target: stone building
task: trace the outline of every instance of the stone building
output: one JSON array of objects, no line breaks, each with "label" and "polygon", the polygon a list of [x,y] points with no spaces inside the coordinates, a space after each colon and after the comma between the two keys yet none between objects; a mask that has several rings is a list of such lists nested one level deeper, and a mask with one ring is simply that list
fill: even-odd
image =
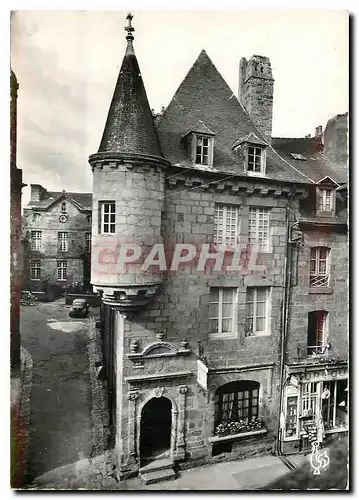
[{"label": "stone building", "polygon": [[84,283],[89,283],[90,279],[91,226],[92,202],[92,193],[51,192],[38,184],[31,184],[31,200],[24,209],[24,216],[27,235],[27,244],[24,274],[25,278],[24,286],[28,289],[53,295],[75,282]]},{"label": "stone building", "polygon": [[27,185],[22,182],[22,170],[17,167],[17,106],[18,90],[19,86],[14,72],[11,70],[10,79],[10,172],[11,191],[10,200],[10,226],[11,230],[10,241],[10,282],[11,304],[10,318],[11,344],[11,366],[13,370],[20,370],[20,294],[22,286],[23,262],[23,238],[21,214],[21,208],[22,188]]},{"label": "stone building", "polygon": [[[304,439],[298,434],[283,434],[281,429],[292,416],[287,410],[290,393],[287,389],[289,374],[302,385],[311,369],[313,346],[323,348],[323,357],[329,352],[346,353],[346,281],[346,257],[340,262],[339,253],[348,247],[345,234],[344,196],[335,193],[346,180],[335,175],[335,167],[329,172],[318,150],[302,163],[285,140],[271,138],[274,81],[268,57],[256,56],[240,62],[240,97],[235,96],[203,49],[165,110],[154,122],[133,45],[133,28],[128,15],[127,45],[98,152],[88,158],[93,172],[93,204],[91,282],[102,297],[102,333],[117,474],[120,478],[139,473],[148,481],[148,470],[166,469],[159,476],[171,477],[171,466],[176,462],[180,466],[271,452],[274,444],[295,436],[300,446]],[[322,278],[321,249],[330,247],[332,268],[326,285],[313,293],[308,283],[317,272]],[[310,312],[325,310],[332,317],[325,337],[315,336],[306,324]],[[308,397],[298,389],[296,399]],[[299,142],[299,156],[307,142]],[[309,273],[309,259],[316,263]],[[326,209],[331,195],[331,210]],[[332,345],[324,351],[326,341]],[[327,369],[334,377],[331,364]]]}]

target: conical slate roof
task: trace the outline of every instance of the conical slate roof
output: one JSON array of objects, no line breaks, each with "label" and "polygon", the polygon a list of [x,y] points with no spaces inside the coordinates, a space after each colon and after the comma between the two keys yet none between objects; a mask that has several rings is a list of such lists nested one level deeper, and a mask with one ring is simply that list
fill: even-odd
[{"label": "conical slate roof", "polygon": [[161,147],[157,134],[152,113],[150,108],[138,63],[133,47],[133,33],[134,29],[131,25],[132,16],[128,16],[129,26],[125,28],[128,32],[127,38],[127,46],[110,107],[101,143],[98,152],[103,153],[108,152],[127,153],[162,157]]}]

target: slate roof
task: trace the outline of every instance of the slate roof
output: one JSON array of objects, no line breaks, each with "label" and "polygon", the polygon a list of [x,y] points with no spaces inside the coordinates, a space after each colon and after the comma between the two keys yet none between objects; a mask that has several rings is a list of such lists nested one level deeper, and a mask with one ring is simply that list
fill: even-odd
[{"label": "slate roof", "polygon": [[162,157],[161,148],[154,122],[154,119],[148,101],[138,62],[132,44],[133,36],[127,36],[127,46],[109,110],[107,119],[100,146],[98,152],[115,152],[139,154]]},{"label": "slate roof", "polygon": [[62,191],[60,192],[47,191],[46,195],[47,197],[39,202],[33,201],[29,202],[26,208],[40,209],[45,210],[49,208],[53,204],[57,202],[61,199],[72,201],[80,210],[92,211],[92,193],[67,192],[63,193]]},{"label": "slate roof", "polygon": [[[200,119],[215,135],[213,166],[212,170],[246,176],[232,147],[238,139],[253,133],[262,141],[266,142],[265,138],[257,129],[251,119],[203,49],[184,79],[158,123],[158,133],[165,158],[173,164],[189,168],[193,168],[190,158],[181,139],[188,130],[193,130]],[[265,178],[296,183],[312,183],[309,179],[293,166],[278,155],[270,145],[267,148],[267,165]]]},{"label": "slate roof", "polygon": [[[323,153],[323,145],[320,137],[313,137],[311,138],[272,138],[272,144],[282,157],[315,182],[315,183],[328,176],[338,184],[342,184],[348,182],[348,166],[344,164],[334,164],[327,159]],[[305,161],[301,160],[295,160],[290,153],[295,153],[302,154],[306,159]]]}]

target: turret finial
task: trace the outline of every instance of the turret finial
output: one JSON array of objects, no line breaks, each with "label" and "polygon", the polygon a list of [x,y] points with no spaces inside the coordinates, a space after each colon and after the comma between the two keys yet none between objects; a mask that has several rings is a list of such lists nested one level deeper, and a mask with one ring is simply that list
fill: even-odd
[{"label": "turret finial", "polygon": [[127,26],[124,28],[127,32],[128,33],[126,37],[127,40],[129,41],[133,41],[134,39],[134,37],[132,33],[133,32],[135,31],[134,26],[133,28],[132,23],[133,15],[130,13],[129,12],[126,18],[128,21],[128,26]]}]

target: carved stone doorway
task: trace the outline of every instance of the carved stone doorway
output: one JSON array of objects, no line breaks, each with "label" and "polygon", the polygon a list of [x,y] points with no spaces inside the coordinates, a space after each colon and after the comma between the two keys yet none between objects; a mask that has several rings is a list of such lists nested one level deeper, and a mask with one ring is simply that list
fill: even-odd
[{"label": "carved stone doorway", "polygon": [[147,461],[169,457],[170,455],[171,439],[172,417],[172,403],[167,397],[154,397],[147,402],[143,408],[141,416],[140,445],[141,461]]}]

